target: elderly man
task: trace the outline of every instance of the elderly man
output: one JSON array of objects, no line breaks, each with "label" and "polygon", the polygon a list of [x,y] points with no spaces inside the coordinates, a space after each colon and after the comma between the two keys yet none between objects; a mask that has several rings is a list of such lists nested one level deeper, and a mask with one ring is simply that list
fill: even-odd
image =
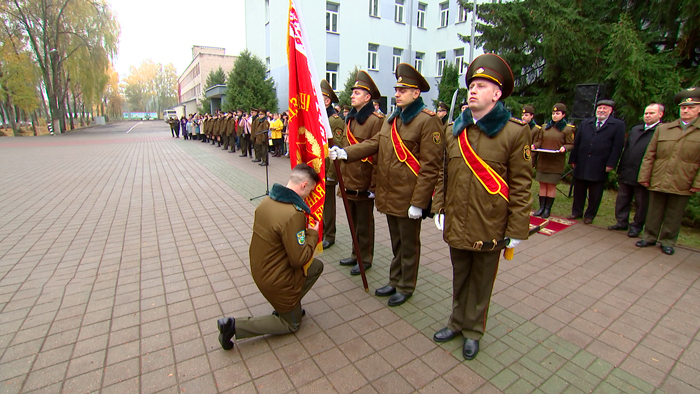
[{"label": "elderly man", "polygon": [[[607,178],[607,174],[615,168],[623,148],[625,135],[625,123],[621,120],[611,117],[615,103],[611,100],[601,100],[597,103],[596,117],[587,119],[581,123],[575,136],[574,145],[569,158],[569,162],[574,169],[574,197],[571,215],[567,218],[571,220],[584,218],[584,224],[591,224],[598,211],[604,190],[604,184]],[[588,207],[584,213],[586,198],[588,198]]]},{"label": "elderly man", "polygon": [[[642,160],[656,128],[664,114],[664,105],[655,103],[646,107],[644,114],[644,124],[633,127],[628,135],[618,168],[618,194],[616,199],[615,212],[617,223],[607,228],[611,230],[620,230],[625,231],[629,228],[628,237],[638,237],[645,224],[649,193],[646,187],[640,185],[637,181]],[[629,218],[633,196],[636,203],[636,209],[633,223],[629,225]]]},{"label": "elderly man", "polygon": [[429,208],[433,191],[443,164],[444,136],[443,127],[438,117],[425,106],[420,93],[430,91],[430,85],[420,73],[407,63],[400,63],[396,69],[395,97],[397,108],[388,118],[380,132],[370,139],[343,149],[333,148],[329,153],[331,159],[347,159],[349,163],[377,154],[376,207],[379,212],[386,214],[392,246],[393,256],[390,267],[388,284],[374,292],[378,296],[391,296],[388,302],[389,306],[401,305],[409,299],[415,290],[420,257],[420,238],[421,222],[425,211]]},{"label": "elderly man", "polygon": [[680,119],[657,127],[651,139],[643,159],[638,179],[639,184],[650,189],[648,214],[643,239],[635,244],[639,247],[653,246],[660,241],[663,254],[673,255],[685,208],[692,195],[700,191],[700,88],[693,87],[684,90],[677,94],[674,101],[680,106]]},{"label": "elderly man", "polygon": [[446,164],[447,174],[438,181],[432,209],[436,213],[435,222],[449,246],[453,270],[453,294],[452,311],[446,327],[435,333],[435,342],[446,342],[461,334],[464,338],[463,355],[466,360],[474,359],[479,351],[479,341],[484,334],[488,309],[503,247],[514,248],[522,240],[528,238],[532,170],[530,151],[530,128],[523,122],[512,117],[502,102],[513,92],[514,80],[510,66],[501,58],[493,54],[485,54],[474,59],[465,76],[469,91],[469,106],[446,130],[447,153]]},{"label": "elderly man", "polygon": [[[358,161],[341,163],[341,170],[344,180],[348,202],[348,206],[355,229],[355,233],[361,257],[365,270],[371,268],[374,254],[375,228],[374,216],[375,166],[376,157],[372,155]],[[384,115],[376,111],[370,99],[382,97],[373,80],[366,71],[360,70],[356,75],[356,81],[352,88],[351,99],[352,110],[347,113],[346,120],[347,126],[340,145],[343,148],[360,143],[373,137],[382,129]],[[360,275],[360,268],[354,246],[349,258],[341,259],[339,264],[345,266],[355,266],[350,270],[351,275]]]},{"label": "elderly man", "polygon": [[279,184],[274,184],[269,196],[264,199],[255,211],[252,239],[250,245],[250,264],[252,277],[263,295],[274,308],[274,312],[270,315],[258,317],[236,318],[229,317],[218,320],[219,342],[225,351],[233,348],[232,338],[240,339],[267,334],[282,334],[295,332],[299,329],[304,312],[301,307],[301,300],[320,276],[323,270],[323,265],[318,259],[313,259],[314,249],[318,242],[318,221],[313,227],[307,225],[307,216],[311,212],[304,200],[321,180],[315,170],[303,162],[292,170],[286,187]]}]

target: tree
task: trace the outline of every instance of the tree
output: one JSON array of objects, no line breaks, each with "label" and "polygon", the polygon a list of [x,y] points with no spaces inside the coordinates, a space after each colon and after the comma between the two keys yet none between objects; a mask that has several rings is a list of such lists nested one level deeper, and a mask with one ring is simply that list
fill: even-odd
[{"label": "tree", "polygon": [[[454,92],[460,88],[459,83],[459,73],[456,66],[448,62],[444,65],[442,76],[438,85],[438,96],[437,100],[433,100],[433,107],[436,108],[441,101],[449,105],[450,105]],[[455,110],[455,114],[459,112]]]},{"label": "tree", "polygon": [[[41,71],[45,93],[48,98],[54,132],[62,132],[66,130],[64,117],[70,78],[66,73],[67,63],[73,56],[77,56],[82,49],[87,49],[92,59],[101,56],[111,58],[117,53],[119,25],[108,4],[103,0],[3,0],[0,4],[0,14],[5,24],[18,29],[22,32],[35,61]],[[98,62],[97,67],[104,66],[107,62]],[[106,67],[101,71],[106,74]]]},{"label": "tree", "polygon": [[177,103],[177,77],[174,66],[171,64],[164,66],[149,59],[142,62],[138,68],[134,66],[130,66],[130,74],[125,78],[124,88],[124,92],[130,111],[156,112],[160,113],[165,109],[170,108]]},{"label": "tree", "polygon": [[352,93],[352,88],[356,82],[356,78],[357,74],[361,69],[356,65],[348,74],[345,84],[343,89],[338,96],[339,100],[339,104],[341,107],[345,105],[350,106],[351,102],[350,97]]},{"label": "tree", "polygon": [[265,107],[268,111],[275,112],[278,110],[278,103],[275,92],[274,81],[271,77],[266,76],[266,66],[259,58],[247,50],[243,50],[235,61],[234,66],[228,77],[226,99],[222,106],[223,111],[228,111],[235,110],[239,108],[246,110],[257,107]]},{"label": "tree", "polygon": [[202,95],[199,99],[200,104],[201,104],[198,108],[198,112],[203,115],[211,112],[211,105],[209,100],[205,96],[205,91],[214,86],[225,84],[226,80],[226,75],[222,67],[220,65],[217,70],[210,72],[207,76],[204,89]]},{"label": "tree", "polygon": [[21,112],[31,113],[40,105],[37,93],[38,71],[32,61],[30,53],[21,49],[21,44],[19,37],[6,30],[0,33],[0,76],[0,104],[3,118],[10,122],[15,137],[20,134],[18,122]]}]

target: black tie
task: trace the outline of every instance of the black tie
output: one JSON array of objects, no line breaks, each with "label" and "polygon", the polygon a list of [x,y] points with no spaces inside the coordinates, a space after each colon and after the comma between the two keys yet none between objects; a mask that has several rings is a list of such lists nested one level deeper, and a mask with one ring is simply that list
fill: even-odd
[{"label": "black tie", "polygon": [[602,127],[602,123],[599,119],[599,121],[597,121],[597,130],[598,130]]}]

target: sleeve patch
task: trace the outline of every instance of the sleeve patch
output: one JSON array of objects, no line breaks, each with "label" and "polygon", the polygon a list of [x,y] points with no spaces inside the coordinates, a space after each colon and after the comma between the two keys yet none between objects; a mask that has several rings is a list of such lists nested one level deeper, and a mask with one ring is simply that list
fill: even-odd
[{"label": "sleeve patch", "polygon": [[437,145],[440,145],[441,141],[441,133],[439,132],[433,132],[432,137],[433,142]]},{"label": "sleeve patch", "polygon": [[531,160],[531,149],[529,145],[525,145],[523,148],[523,156],[526,162]]},{"label": "sleeve patch", "polygon": [[296,234],[297,238],[297,241],[299,245],[304,245],[306,236],[305,230],[302,230]]}]

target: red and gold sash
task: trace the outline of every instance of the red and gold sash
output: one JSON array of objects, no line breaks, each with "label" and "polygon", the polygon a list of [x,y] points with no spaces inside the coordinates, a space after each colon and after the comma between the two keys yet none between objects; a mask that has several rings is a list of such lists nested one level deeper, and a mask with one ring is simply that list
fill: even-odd
[{"label": "red and gold sash", "polygon": [[508,201],[509,199],[509,189],[507,184],[503,178],[477,155],[470,144],[467,137],[467,131],[466,129],[458,136],[460,150],[466,163],[476,177],[488,192],[493,195],[498,194]]},{"label": "red and gold sash", "polygon": [[[351,119],[348,120],[348,121],[346,134],[349,145],[354,145],[358,143],[359,143],[356,138],[351,131],[350,126]],[[363,162],[368,162],[373,165],[373,156],[369,156],[360,160]]]},{"label": "red and gold sash", "polygon": [[404,144],[399,134],[396,129],[395,122],[396,124],[396,118],[392,123],[392,130],[391,134],[392,140],[395,150],[396,155],[399,161],[405,163],[413,173],[416,177],[421,168],[421,166],[419,162],[406,146]]}]

